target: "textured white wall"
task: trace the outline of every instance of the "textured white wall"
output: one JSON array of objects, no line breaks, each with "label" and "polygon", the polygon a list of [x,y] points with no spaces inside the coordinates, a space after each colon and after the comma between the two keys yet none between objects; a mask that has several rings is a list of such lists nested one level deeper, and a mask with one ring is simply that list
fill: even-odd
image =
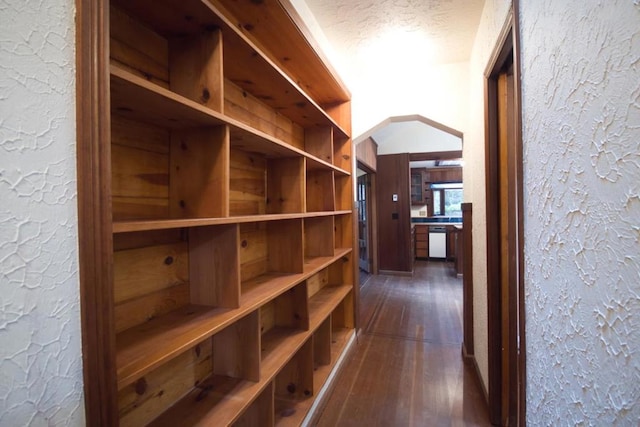
[{"label": "textured white wall", "polygon": [[77,213],[75,165],[74,1],[70,0],[27,1],[23,0],[0,0],[0,396],[0,426],[83,425],[84,417],[77,249]]},{"label": "textured white wall", "polygon": [[[469,64],[465,62],[440,65],[426,65],[419,60],[414,62],[417,55],[411,50],[401,50],[397,53],[408,60],[402,62],[398,59],[356,64],[347,64],[346,69],[359,70],[355,76],[349,76],[345,78],[352,92],[352,109],[353,133],[356,137],[390,117],[417,114],[458,130],[464,132],[467,127],[467,117],[464,113],[468,104],[468,78]],[[385,51],[380,51],[377,58],[385,58]]]},{"label": "textured white wall", "polygon": [[485,143],[484,104],[484,73],[493,50],[496,45],[500,32],[506,21],[511,4],[510,0],[486,0],[470,61],[469,126],[464,138],[463,156],[465,163],[463,170],[464,200],[473,204],[473,246],[474,250],[473,265],[474,289],[474,344],[475,356],[484,384],[488,387],[488,334],[486,258],[486,206],[484,148]]},{"label": "textured white wall", "polygon": [[636,0],[542,0],[521,2],[524,144],[526,303],[527,353],[527,414],[530,425],[637,425],[640,421],[640,1]]},{"label": "textured white wall", "polygon": [[[356,138],[389,117],[418,114],[464,132],[467,125],[467,117],[465,113],[468,103],[468,78],[469,64],[465,62],[442,64],[432,64],[429,55],[429,41],[419,32],[413,31],[393,33],[372,41],[364,48],[353,51],[338,50],[340,46],[332,47],[323,30],[304,0],[292,0],[292,3],[352,93],[352,135]],[[377,24],[370,22],[364,22],[360,25],[371,26]],[[405,18],[410,22],[414,17],[409,14]]]}]

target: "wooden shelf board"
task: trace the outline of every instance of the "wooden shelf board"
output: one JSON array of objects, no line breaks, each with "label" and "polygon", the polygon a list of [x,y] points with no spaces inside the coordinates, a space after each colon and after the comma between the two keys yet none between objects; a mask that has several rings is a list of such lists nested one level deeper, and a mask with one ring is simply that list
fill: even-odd
[{"label": "wooden shelf board", "polygon": [[332,170],[342,175],[351,176],[349,172],[293,146],[266,133],[251,127],[239,121],[224,115],[226,121],[231,127],[231,134],[230,139],[231,147],[242,151],[262,154],[269,158],[282,158],[299,156],[307,158],[307,168],[311,170]]},{"label": "wooden shelf board", "polygon": [[[166,38],[181,37],[198,34],[204,28],[219,28],[223,33],[225,74],[230,80],[266,103],[279,112],[305,127],[330,125],[342,136],[348,137],[348,133],[341,127],[296,83],[247,38],[236,26],[221,14],[220,8],[211,3],[195,0],[182,0],[177,3],[172,0],[138,0],[134,1],[114,0],[118,7],[130,14],[137,17]],[[181,16],[186,19],[176,19]]]},{"label": "wooden shelf board", "polygon": [[218,376],[212,376],[201,384],[149,425],[153,426],[168,426],[179,425],[184,426],[207,425],[228,425],[234,422],[251,404],[287,363],[310,336],[311,332],[287,328],[274,328],[262,336],[262,347],[270,349],[264,353],[261,365],[261,376],[260,381],[254,382]]},{"label": "wooden shelf board", "polygon": [[254,382],[238,379],[213,375],[202,383],[151,423],[148,425],[153,427],[168,426],[178,426],[229,425],[238,419],[241,414],[255,399],[263,390],[268,383],[267,381]]},{"label": "wooden shelf board", "polygon": [[[315,366],[313,374],[314,380],[314,393],[318,393],[320,388],[325,383],[329,376],[332,370],[335,365],[334,359],[332,358],[332,364],[321,365]],[[316,385],[321,386],[316,388]]]},{"label": "wooden shelf board", "polygon": [[[315,99],[323,105],[331,105],[348,101],[350,97],[349,91],[323,55],[322,51],[313,38],[305,24],[289,1],[280,1],[281,8],[268,8],[262,3],[254,2],[250,7],[240,2],[229,2],[226,6],[234,16],[240,16],[243,23],[250,24],[239,28],[245,35],[253,40],[267,40],[274,60],[282,62],[282,67],[289,70],[306,90],[313,94]],[[272,22],[279,31],[272,31]],[[296,25],[289,25],[292,19]],[[313,49],[308,49],[309,43]]]},{"label": "wooden shelf board", "polygon": [[352,286],[348,285],[343,285],[341,286],[326,286],[309,299],[309,317],[310,329],[315,331],[352,289]]},{"label": "wooden shelf board", "polygon": [[222,125],[226,123],[225,118],[219,113],[138,76],[112,63],[110,67],[111,79],[111,110],[112,114],[118,115],[134,120],[147,122],[165,128],[180,129]]},{"label": "wooden shelf board", "polygon": [[274,396],[275,426],[281,427],[292,426],[299,426],[302,422],[313,404],[314,396],[313,395],[306,397],[297,399],[280,396]]},{"label": "wooden shelf board", "polygon": [[261,371],[261,375],[272,379],[289,361],[303,345],[310,336],[310,332],[298,329],[278,327],[274,327],[262,336],[261,341],[262,356]]},{"label": "wooden shelf board", "polygon": [[351,173],[332,164],[328,162],[322,160],[316,157],[306,154],[308,159],[307,164],[307,170],[311,171],[320,170],[326,170],[328,169],[333,170],[341,175],[347,176],[351,176]]},{"label": "wooden shelf board", "polygon": [[299,213],[277,214],[226,217],[222,218],[201,218],[179,219],[143,220],[119,221],[113,223],[113,233],[123,233],[141,231],[147,231],[167,229],[200,227],[241,223],[248,223],[310,218],[352,214],[350,210],[340,210],[338,211],[330,211]]},{"label": "wooden shelf board", "polygon": [[204,306],[190,305],[162,316],[118,334],[116,338],[117,352],[116,356],[118,389],[122,389],[161,364],[201,341],[209,337],[261,305],[271,300],[352,251],[348,248],[336,250],[334,257],[322,257],[314,258],[305,263],[305,272],[298,274],[285,274],[261,276],[243,284],[240,309],[216,308]]},{"label": "wooden shelf board", "polygon": [[222,308],[216,308],[198,305],[190,305],[171,312],[143,324],[117,334],[116,339],[116,347],[117,381],[119,390],[136,380],[159,365],[219,331],[247,312],[247,310]]},{"label": "wooden shelf board", "polygon": [[331,264],[338,259],[350,253],[353,250],[350,248],[335,248],[333,256],[319,257],[309,258],[305,258],[304,263],[304,269],[305,279],[310,276],[325,268]]},{"label": "wooden shelf board", "polygon": [[350,175],[350,173],[270,135],[258,130],[158,85],[128,71],[113,62],[110,66],[111,80],[111,112],[129,119],[147,122],[163,128],[180,129],[226,125],[230,126],[230,142],[233,148],[262,154],[270,158],[277,158],[301,156],[308,159],[308,167],[313,170],[333,170],[343,175]]},{"label": "wooden shelf board", "polygon": [[240,299],[241,307],[248,309],[254,309],[275,298],[293,287],[304,280],[305,276],[300,273],[295,274],[273,273],[269,273],[254,278],[241,284],[241,295]]}]

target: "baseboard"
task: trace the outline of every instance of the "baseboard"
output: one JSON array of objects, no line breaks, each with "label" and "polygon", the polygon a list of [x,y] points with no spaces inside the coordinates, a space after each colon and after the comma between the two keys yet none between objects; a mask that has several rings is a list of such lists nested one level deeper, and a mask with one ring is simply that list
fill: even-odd
[{"label": "baseboard", "polygon": [[461,352],[465,363],[471,363],[474,369],[475,374],[475,378],[477,382],[480,386],[484,396],[485,402],[489,404],[488,390],[482,378],[478,364],[474,354],[469,354],[463,342]]},{"label": "baseboard", "polygon": [[467,351],[467,348],[465,342],[463,342],[461,346],[461,352],[464,359],[469,359],[474,358],[474,354]]},{"label": "baseboard", "polygon": [[356,339],[356,332],[354,331],[346,345],[344,350],[341,354],[332,370],[320,391],[318,393],[310,409],[301,424],[302,427],[313,425],[313,423],[320,414],[320,410],[325,406],[327,399],[334,385],[335,378],[341,369],[346,357],[351,351]]},{"label": "baseboard", "polygon": [[379,274],[384,275],[406,276],[413,276],[413,271],[405,271],[385,270],[379,270]]}]

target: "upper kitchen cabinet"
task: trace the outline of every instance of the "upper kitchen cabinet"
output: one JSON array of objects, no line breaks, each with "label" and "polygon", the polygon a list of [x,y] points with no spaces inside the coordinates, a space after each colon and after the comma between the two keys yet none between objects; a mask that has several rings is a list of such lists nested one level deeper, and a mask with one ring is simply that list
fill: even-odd
[{"label": "upper kitchen cabinet", "polygon": [[411,168],[411,205],[423,205],[427,204],[429,198],[427,193],[429,188],[427,184],[428,182],[429,172],[427,172],[423,169]]}]

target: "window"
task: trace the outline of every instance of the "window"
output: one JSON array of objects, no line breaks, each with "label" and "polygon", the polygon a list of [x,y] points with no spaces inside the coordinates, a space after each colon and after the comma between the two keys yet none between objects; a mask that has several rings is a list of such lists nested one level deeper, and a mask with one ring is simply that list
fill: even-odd
[{"label": "window", "polygon": [[433,216],[451,216],[455,217],[462,216],[461,204],[463,201],[463,190],[462,183],[435,183],[431,186],[433,197]]}]

